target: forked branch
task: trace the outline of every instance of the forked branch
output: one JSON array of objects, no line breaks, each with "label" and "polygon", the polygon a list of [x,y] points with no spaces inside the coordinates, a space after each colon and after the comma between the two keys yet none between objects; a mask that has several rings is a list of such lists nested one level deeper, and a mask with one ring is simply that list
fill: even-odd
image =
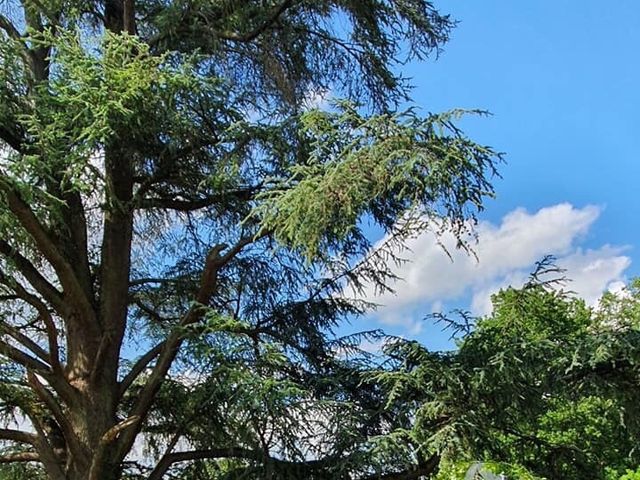
[{"label": "forked branch", "polygon": [[164,343],[155,366],[140,393],[136,402],[129,415],[138,419],[134,428],[128,429],[121,435],[118,456],[121,460],[129,450],[146,417],[158,391],[172,364],[184,339],[184,328],[201,320],[205,312],[205,307],[209,302],[216,289],[217,278],[218,272],[232,260],[248,245],[267,236],[271,233],[265,231],[256,236],[246,236],[237,241],[233,246],[227,249],[225,244],[215,245],[210,251],[206,259],[200,282],[200,287],[195,299],[195,304],[186,312],[178,326],[168,337]]},{"label": "forked branch", "polygon": [[38,249],[55,270],[65,292],[74,303],[84,321],[96,320],[92,305],[76,275],[73,267],[62,253],[54,240],[48,233],[29,205],[22,199],[20,195],[6,179],[5,175],[0,172],[0,191],[5,195],[8,208],[26,231],[33,239]]}]

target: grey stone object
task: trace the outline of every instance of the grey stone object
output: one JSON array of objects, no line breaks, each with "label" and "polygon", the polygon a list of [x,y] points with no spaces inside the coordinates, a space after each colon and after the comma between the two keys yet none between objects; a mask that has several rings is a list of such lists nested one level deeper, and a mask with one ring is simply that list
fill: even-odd
[{"label": "grey stone object", "polygon": [[463,480],[508,480],[506,476],[502,474],[495,474],[485,469],[483,463],[477,462],[472,465],[467,472]]}]

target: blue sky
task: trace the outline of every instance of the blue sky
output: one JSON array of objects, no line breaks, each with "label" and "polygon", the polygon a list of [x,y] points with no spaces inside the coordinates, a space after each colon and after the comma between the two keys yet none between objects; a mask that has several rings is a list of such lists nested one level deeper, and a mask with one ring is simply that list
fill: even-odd
[{"label": "blue sky", "polygon": [[456,254],[453,263],[434,247],[433,238],[417,238],[407,256],[413,262],[398,272],[404,277],[396,296],[376,299],[387,306],[354,327],[365,328],[381,326],[391,333],[417,338],[433,348],[446,348],[448,335],[420,320],[427,312],[466,306],[478,314],[487,313],[489,294],[504,285],[521,283],[536,261],[546,254],[555,254],[574,282],[568,286],[593,303],[602,290],[619,288],[621,284],[640,274],[638,213],[640,202],[637,185],[640,178],[640,61],[640,2],[554,1],[517,2],[505,0],[437,2],[437,6],[460,21],[440,58],[405,66],[403,73],[413,79],[415,103],[425,111],[436,112],[458,107],[487,109],[493,113],[493,117],[464,120],[463,127],[472,138],[506,153],[507,163],[500,168],[503,179],[495,181],[497,196],[480,216],[478,260]]}]

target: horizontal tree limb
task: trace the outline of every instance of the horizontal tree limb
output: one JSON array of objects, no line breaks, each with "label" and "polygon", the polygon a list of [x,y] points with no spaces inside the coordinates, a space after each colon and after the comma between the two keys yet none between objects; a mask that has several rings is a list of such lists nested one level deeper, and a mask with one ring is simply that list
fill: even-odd
[{"label": "horizontal tree limb", "polygon": [[37,438],[35,434],[14,429],[0,429],[0,440],[6,440],[34,445],[36,442]]},{"label": "horizontal tree limb", "polygon": [[163,456],[149,476],[147,480],[160,480],[169,468],[176,463],[208,459],[232,458],[259,461],[279,465],[285,468],[294,469],[304,472],[315,471],[336,461],[334,457],[307,461],[293,461],[275,458],[268,455],[262,451],[238,447],[203,449],[196,450],[168,453]]},{"label": "horizontal tree limb", "polygon": [[0,456],[0,463],[30,462],[36,461],[40,461],[40,455],[36,452],[17,452],[15,453],[8,453]]}]

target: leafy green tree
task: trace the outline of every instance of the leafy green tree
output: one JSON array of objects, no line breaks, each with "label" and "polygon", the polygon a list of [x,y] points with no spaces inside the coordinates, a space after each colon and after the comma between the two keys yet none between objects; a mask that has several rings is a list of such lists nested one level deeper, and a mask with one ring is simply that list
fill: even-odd
[{"label": "leafy green tree", "polygon": [[[396,108],[408,98],[409,85],[396,71],[401,62],[439,51],[454,23],[425,0],[232,0],[6,0],[0,4],[0,356],[0,409],[6,424],[0,433],[11,476],[36,478],[40,472],[51,480],[113,480],[123,478],[315,478],[413,478],[433,471],[434,462],[406,449],[389,448],[395,416],[383,409],[384,394],[380,387],[363,381],[371,362],[355,352],[359,337],[340,338],[333,332],[342,320],[361,314],[367,306],[340,295],[347,284],[358,288],[367,283],[385,289],[391,274],[384,267],[393,245],[426,228],[450,229],[463,243],[471,220],[492,190],[490,182],[499,156],[465,137],[452,123],[462,112],[423,116]],[[389,234],[389,242],[374,253],[362,230],[365,222],[377,223]],[[311,99],[330,93],[341,100],[325,112],[309,106]]]},{"label": "leafy green tree", "polygon": [[387,386],[389,408],[398,410],[408,421],[395,432],[416,448],[440,457],[441,479],[463,478],[466,470],[474,461],[499,462],[494,471],[507,473],[508,478],[586,479],[615,479],[640,463],[637,447],[640,430],[638,407],[640,403],[640,376],[638,372],[640,345],[640,297],[637,282],[630,285],[623,297],[607,293],[596,308],[588,308],[583,301],[549,286],[536,275],[521,289],[508,288],[495,295],[493,314],[479,320],[473,331],[464,336],[456,352],[434,353],[413,342],[397,342],[387,347],[393,363],[389,371],[378,372],[374,378]]},{"label": "leafy green tree", "polygon": [[620,480],[635,480],[639,478],[640,478],[640,469],[635,471],[628,469],[625,473],[625,474],[620,477]]}]

